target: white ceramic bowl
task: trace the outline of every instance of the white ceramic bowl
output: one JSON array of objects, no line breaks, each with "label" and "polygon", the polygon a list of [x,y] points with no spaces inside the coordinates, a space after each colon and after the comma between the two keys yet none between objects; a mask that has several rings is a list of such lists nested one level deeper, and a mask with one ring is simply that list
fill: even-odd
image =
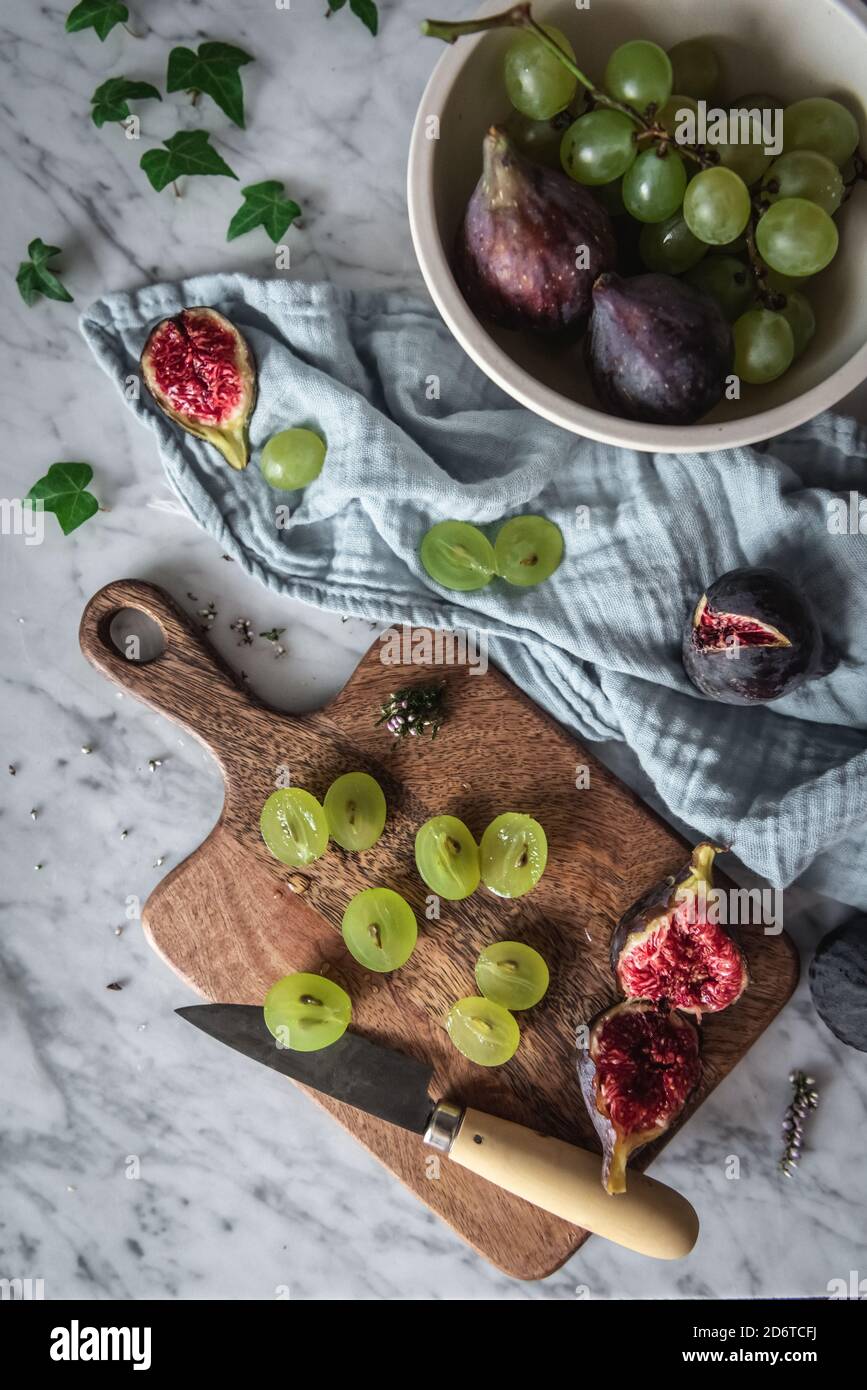
[{"label": "white ceramic bowl", "polygon": [[[810,283],[809,294],[816,311],[818,330],[804,356],[777,382],[761,387],[744,386],[740,400],[723,402],[697,426],[652,426],[623,420],[599,410],[576,348],[566,350],[543,339],[485,326],[472,313],[455,283],[449,263],[456,230],[480,172],[482,139],[487,127],[508,114],[501,69],[502,54],[516,31],[497,31],[461,39],[443,50],[423,96],[412,133],[408,173],[408,200],[411,230],[420,268],[434,301],[453,334],[482,370],[510,395],[540,415],[573,432],[624,447],[678,453],[732,447],[772,437],[832,406],[867,377],[867,185],[861,183],[840,213],[841,247],[830,268]],[[629,38],[647,37],[667,48],[682,39],[699,36],[711,38],[725,66],[724,104],[747,91],[768,90],[788,101],[811,95],[840,96],[867,131],[863,92],[867,84],[867,7],[859,0],[633,0],[591,0],[584,10],[570,0],[535,0],[534,18],[555,23],[570,37],[582,69],[599,82],[609,52]],[[431,0],[433,17],[468,17],[473,11],[472,0]],[[480,10],[484,15],[507,8],[507,0],[492,0]],[[439,138],[431,138],[433,116],[438,118]],[[426,39],[435,53],[438,41]]]}]

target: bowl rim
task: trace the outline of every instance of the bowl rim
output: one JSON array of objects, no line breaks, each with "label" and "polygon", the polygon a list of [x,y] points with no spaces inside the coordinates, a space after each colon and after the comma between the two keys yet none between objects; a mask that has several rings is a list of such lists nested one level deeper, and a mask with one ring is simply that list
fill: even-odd
[{"label": "bowl rim", "polygon": [[[459,73],[478,44],[488,36],[482,33],[447,47],[439,58],[424,89],[411,132],[407,170],[407,199],[410,231],[417,261],[428,292],[451,333],[480,369],[506,393],[533,412],[572,433],[601,442],[645,452],[683,454],[735,448],[766,440],[801,425],[843,398],[867,378],[867,341],[828,378],[790,401],[741,419],[688,426],[663,426],[622,419],[572,400],[547,386],[513,360],[497,343],[471,310],[458,287],[434,215],[434,160],[437,140],[426,137],[430,115],[440,116]],[[867,41],[867,7],[852,0],[827,0],[831,7],[845,14],[861,29]],[[500,9],[504,0],[489,0],[479,8],[480,15]]]}]

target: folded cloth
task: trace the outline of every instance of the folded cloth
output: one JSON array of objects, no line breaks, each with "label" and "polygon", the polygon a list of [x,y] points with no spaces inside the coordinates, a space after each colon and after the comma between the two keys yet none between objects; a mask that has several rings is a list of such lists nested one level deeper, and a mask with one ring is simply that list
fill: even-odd
[{"label": "folded cloth", "polygon": [[[842,901],[867,908],[867,538],[829,523],[829,505],[867,487],[867,430],[828,413],[764,446],[703,454],[648,455],[575,437],[516,405],[474,367],[428,302],[397,292],[351,292],[329,286],[219,274],[103,297],[84,314],[81,327],[99,362],[158,438],[167,479],[194,517],[244,568],[270,588],[331,610],[383,621],[481,630],[488,635],[490,658],[555,718],[586,740],[625,739],[658,800],[677,821],[733,847],[743,862],[779,888],[798,878]],[[144,391],[134,399],[125,387],[154,321],[197,303],[216,306],[243,330],[258,363],[259,394],[251,428],[253,457],[274,431],[306,424],[328,440],[325,470],[302,493],[276,493],[254,464],[241,473],[227,467],[212,448],[172,425]],[[767,707],[734,707],[706,700],[688,682],[679,659],[683,621],[709,582],[735,566],[774,565],[804,587],[842,658],[835,671]],[[553,577],[536,587],[518,588],[499,581],[470,594],[451,593],[430,580],[418,561],[419,541],[436,520],[463,519],[485,526],[526,511],[542,514],[559,524],[567,557]]]}]

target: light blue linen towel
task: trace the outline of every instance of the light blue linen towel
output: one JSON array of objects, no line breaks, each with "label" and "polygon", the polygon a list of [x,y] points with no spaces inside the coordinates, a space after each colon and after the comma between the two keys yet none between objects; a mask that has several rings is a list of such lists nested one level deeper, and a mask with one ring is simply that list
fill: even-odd
[{"label": "light blue linen towel", "polygon": [[[221,274],[101,298],[82,317],[83,332],[103,368],[122,390],[154,321],[190,305],[213,304],[243,329],[258,362],[259,396],[251,427],[253,462],[244,473],[229,469],[213,449],[171,425],[144,391],[129,406],[157,435],[167,477],[194,517],[245,569],[273,589],[340,613],[390,621],[487,631],[491,658],[560,722],[587,740],[624,740],[635,753],[643,786],[678,822],[733,846],[741,861],[780,888],[797,878],[843,901],[867,908],[867,536],[829,530],[829,502],[867,491],[867,430],[829,413],[765,446],[707,454],[647,455],[574,437],[515,404],[477,370],[450,335],[431,304],[398,292],[352,292],[328,286]],[[709,581],[745,563],[777,566],[805,588],[844,659],[834,672],[768,707],[739,708],[708,701],[688,683],[680,662],[681,625]],[[437,520],[459,518],[485,526],[529,510],[556,521],[565,537],[566,560],[551,580],[524,591],[499,582],[463,596],[442,590],[421,569],[417,549],[424,531]],[[290,425],[308,424],[328,439],[326,468],[303,493],[275,494],[258,472],[258,452],[271,434]],[[281,503],[295,507],[288,526],[277,526],[274,508]]]}]

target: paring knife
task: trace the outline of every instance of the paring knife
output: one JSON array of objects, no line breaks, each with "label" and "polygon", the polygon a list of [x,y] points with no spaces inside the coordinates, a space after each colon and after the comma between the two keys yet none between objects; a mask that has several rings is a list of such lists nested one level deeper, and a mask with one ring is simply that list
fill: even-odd
[{"label": "paring knife", "polygon": [[425,1144],[476,1175],[573,1224],[641,1254],[672,1260],[688,1255],[698,1236],[698,1217],[684,1196],[639,1172],[630,1173],[628,1193],[610,1197],[600,1183],[600,1156],[515,1123],[443,1100],[434,1103],[429,1094],[433,1067],[349,1030],[334,1044],[315,1052],[298,1052],[280,1046],[265,1026],[260,1006],[216,1003],[184,1007],[175,1011],[184,1019],[230,1047],[300,1083],[373,1116],[422,1136]]}]

